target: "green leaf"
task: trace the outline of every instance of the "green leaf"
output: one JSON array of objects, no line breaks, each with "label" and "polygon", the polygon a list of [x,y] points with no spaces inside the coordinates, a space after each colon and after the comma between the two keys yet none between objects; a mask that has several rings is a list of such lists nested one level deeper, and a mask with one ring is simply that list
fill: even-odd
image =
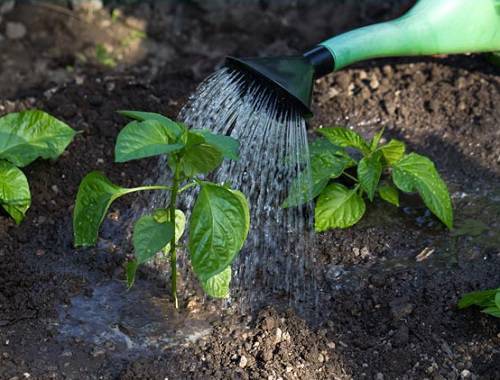
[{"label": "green leaf", "polygon": [[151,259],[158,252],[164,248],[172,239],[174,235],[174,223],[169,221],[162,223],[157,222],[153,216],[146,215],[141,217],[134,226],[133,234],[132,238],[136,260],[139,265]]},{"label": "green leaf", "polygon": [[500,290],[498,290],[495,296],[495,303],[497,308],[500,309]]},{"label": "green leaf", "polygon": [[311,172],[311,180],[303,174],[294,180],[290,186],[289,195],[281,207],[295,207],[301,205],[310,201],[318,196],[328,184],[331,179],[339,177],[345,169],[351,166],[353,161],[345,152],[343,148],[332,145],[328,140],[322,138],[314,141],[310,146]]},{"label": "green leaf", "polygon": [[160,114],[156,113],[138,111],[126,110],[122,110],[117,112],[126,117],[139,121],[143,121],[150,120],[158,122],[171,132],[172,136],[178,137],[182,134],[185,129],[181,123],[177,123],[174,121]]},{"label": "green leaf", "polygon": [[491,289],[467,293],[460,298],[458,305],[459,309],[463,309],[474,305],[483,307],[487,307],[491,305],[493,300],[495,299],[497,293],[500,292],[500,288],[496,289]]},{"label": "green leaf", "polygon": [[232,272],[230,265],[221,272],[209,278],[208,280],[200,282],[203,289],[206,294],[212,297],[217,298],[228,298],[230,293],[230,285]]},{"label": "green leaf", "polygon": [[387,202],[396,206],[399,207],[399,194],[397,188],[391,185],[387,184],[386,184],[379,187],[378,190],[380,197]]},{"label": "green leaf", "polygon": [[[184,233],[186,222],[186,218],[184,213],[181,210],[177,209],[175,211],[175,238],[176,244],[180,239]],[[166,209],[156,209],[153,216],[158,223],[164,223],[170,221],[170,210]],[[164,252],[168,252],[170,249],[170,242],[163,248]]]},{"label": "green leaf", "polygon": [[354,148],[360,151],[366,155],[370,153],[370,148],[362,137],[357,133],[348,129],[340,127],[336,127],[332,128],[322,128],[317,131],[324,136],[333,144],[340,147],[349,147]]},{"label": "green leaf", "polygon": [[494,306],[490,307],[489,307],[482,310],[483,313],[493,316],[493,317],[500,318],[500,310],[498,307]]},{"label": "green leaf", "polygon": [[4,159],[19,167],[26,166],[35,160],[40,157],[46,159],[55,159],[61,155],[72,140],[76,132],[66,124],[50,115],[40,110],[30,110],[17,113],[11,113],[0,118],[0,159]]},{"label": "green leaf", "polygon": [[[206,143],[205,138],[199,134],[188,132],[187,135],[186,147],[182,150],[179,162],[182,171],[186,177],[191,178],[199,174],[206,174],[214,170],[222,163],[223,157],[222,153],[217,148],[210,144]],[[169,161],[171,167],[175,170],[175,162],[172,160]]]},{"label": "green leaf", "polygon": [[403,158],[405,151],[405,144],[398,140],[393,139],[388,143],[378,149],[381,151],[387,164],[391,166]]},{"label": "green leaf", "polygon": [[12,164],[6,161],[0,161],[0,204],[3,208],[15,221],[18,225],[22,221],[31,204],[31,196],[28,181],[26,177],[22,171]]},{"label": "green leaf", "polygon": [[201,188],[193,209],[190,221],[189,241],[188,245],[193,268],[199,279],[203,282],[221,272],[231,264],[237,254],[241,249],[247,236],[250,224],[249,210],[247,201],[241,192],[211,183],[202,183]]},{"label": "green leaf", "polygon": [[239,141],[229,136],[215,134],[205,129],[196,129],[191,132],[197,133],[201,135],[205,138],[206,143],[210,144],[216,148],[222,153],[225,158],[237,161],[239,158],[239,151],[240,145]]},{"label": "green leaf", "polygon": [[146,120],[141,122],[134,121],[126,125],[120,132],[117,139],[115,149],[115,162],[122,162],[175,152],[181,150],[185,145],[181,142],[176,142],[177,138],[171,130],[163,124],[154,120]]},{"label": "green leaf", "polygon": [[134,191],[136,189],[128,189],[117,186],[110,182],[102,173],[94,171],[88,174],[81,182],[77,195],[76,202],[73,214],[73,223],[75,246],[88,246],[93,245],[97,242],[98,231],[102,222],[103,221],[111,203],[119,197]]},{"label": "green leaf", "polygon": [[358,165],[357,170],[357,176],[359,181],[362,188],[367,194],[370,201],[374,201],[373,200],[382,172],[382,166],[379,152],[374,152],[374,153],[361,159]]},{"label": "green leaf", "polygon": [[392,177],[395,184],[401,191],[408,192],[417,191],[430,211],[434,213],[450,230],[453,225],[453,214],[451,200],[446,185],[439,175],[432,161],[426,157],[413,153],[411,153],[400,160],[394,165]]},{"label": "green leaf", "polygon": [[320,232],[333,228],[347,228],[357,223],[361,218],[365,212],[366,208],[365,203],[362,198],[357,193],[356,189],[351,190],[340,184],[335,183],[328,186],[319,197],[316,204],[315,213],[315,231]]},{"label": "green leaf", "polygon": [[370,145],[370,149],[373,153],[376,150],[379,144],[384,132],[385,128],[382,128],[379,132],[375,133],[375,134],[372,139]]},{"label": "green leaf", "polygon": [[125,262],[126,263],[125,268],[127,284],[127,288],[129,288],[130,289],[133,285],[135,281],[136,272],[138,268],[138,263],[136,259]]}]

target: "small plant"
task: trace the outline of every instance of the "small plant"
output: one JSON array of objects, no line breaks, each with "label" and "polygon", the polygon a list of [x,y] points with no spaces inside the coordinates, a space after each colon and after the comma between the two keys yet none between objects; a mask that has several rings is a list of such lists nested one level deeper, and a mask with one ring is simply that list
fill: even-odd
[{"label": "small plant", "polygon": [[25,215],[31,204],[31,194],[27,178],[20,169],[30,164],[38,158],[49,159],[57,159],[71,142],[76,132],[63,122],[40,110],[30,110],[21,112],[8,114],[0,118],[0,205],[14,220],[18,225],[24,219]]},{"label": "small plant", "polygon": [[491,289],[482,291],[471,292],[463,295],[458,304],[459,309],[467,308],[473,306],[477,306],[481,308],[483,313],[488,314],[495,317],[500,318],[500,288],[495,289]]},{"label": "small plant", "polygon": [[365,197],[373,201],[376,195],[392,205],[399,206],[399,196],[398,189],[404,192],[418,192],[427,207],[451,230],[453,222],[452,204],[447,188],[431,160],[415,153],[405,154],[405,143],[394,139],[383,145],[379,144],[384,130],[377,133],[370,142],[366,141],[356,132],[339,127],[319,129],[323,137],[310,144],[310,152],[312,175],[312,185],[304,175],[292,183],[290,192],[282,207],[296,207],[317,197],[315,209],[315,229],[319,232],[334,228],[347,228],[357,223],[366,211]]},{"label": "small plant", "polygon": [[118,136],[115,148],[115,162],[123,162],[160,155],[168,155],[168,165],[172,173],[171,184],[123,188],[113,184],[100,172],[92,172],[83,179],[78,191],[73,218],[75,246],[90,246],[96,244],[99,228],[112,202],[123,195],[139,191],[169,190],[170,198],[168,209],[156,209],[152,214],[141,217],[134,225],[132,240],[134,248],[135,258],[126,264],[126,271],[128,288],[133,285],[138,266],[150,260],[160,251],[171,260],[171,289],[175,307],[178,308],[177,287],[177,246],[186,224],[185,214],[177,206],[179,196],[188,189],[198,186],[199,192],[190,216],[188,246],[192,267],[205,293],[216,298],[226,298],[229,294],[231,275],[231,264],[242,247],[248,234],[250,219],[247,200],[242,193],[227,186],[213,183],[197,178],[211,172],[220,166],[224,158],[238,160],[239,143],[231,137],[214,134],[207,130],[190,130],[184,125],[173,121],[159,114],[121,110],[120,114],[135,120],[125,126]]}]

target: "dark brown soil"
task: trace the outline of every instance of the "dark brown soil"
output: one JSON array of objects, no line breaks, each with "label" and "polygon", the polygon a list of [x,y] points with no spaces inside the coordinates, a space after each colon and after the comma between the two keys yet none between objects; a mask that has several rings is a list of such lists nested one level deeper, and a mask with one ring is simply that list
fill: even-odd
[{"label": "dark brown soil", "polygon": [[[406,197],[400,210],[375,202],[365,219],[352,229],[322,233],[318,238],[318,252],[304,253],[317,255],[319,294],[315,320],[302,320],[296,313],[274,304],[250,317],[230,308],[214,312],[212,303],[200,304],[190,295],[185,298],[187,320],[195,319],[209,308],[211,330],[200,339],[166,347],[151,347],[133,352],[110,341],[104,343],[62,334],[65,319],[77,297],[93,299],[104,284],[123,280],[122,265],[129,245],[115,246],[122,216],[127,215],[135,199],[129,197],[114,204],[102,234],[103,240],[97,249],[75,250],[72,245],[71,213],[78,184],[85,173],[98,168],[122,186],[139,185],[154,172],[155,160],[113,165],[113,148],[116,135],[126,121],[114,112],[120,108],[161,112],[173,118],[200,80],[222,64],[224,55],[286,54],[304,50],[323,38],[346,29],[398,15],[410,6],[412,1],[367,1],[353,2],[275,2],[262,1],[253,5],[221,6],[228,2],[146,3],[122,8],[118,20],[112,20],[108,9],[91,14],[76,14],[23,5],[2,17],[0,34],[8,21],[24,22],[29,34],[20,41],[0,40],[0,79],[5,89],[0,96],[0,114],[35,107],[47,110],[81,132],[64,155],[56,162],[38,161],[26,168],[34,200],[26,220],[19,226],[0,213],[0,379],[227,379],[231,378],[252,379],[500,379],[500,322],[473,310],[457,311],[456,301],[463,292],[500,286],[500,107],[500,75],[480,56],[440,57],[367,62],[319,80],[315,92],[315,118],[311,120],[311,134],[319,125],[348,124],[368,137],[385,125],[385,138],[398,137],[413,150],[431,157],[449,184],[455,207],[457,229],[450,233],[428,214],[416,197]],[[150,273],[142,272],[140,284],[156,299],[167,299],[165,284]],[[102,67],[93,55],[96,42],[108,44],[119,65],[113,68]],[[119,37],[144,27],[148,37],[124,49]],[[433,254],[421,262],[415,259],[424,250]]]}]

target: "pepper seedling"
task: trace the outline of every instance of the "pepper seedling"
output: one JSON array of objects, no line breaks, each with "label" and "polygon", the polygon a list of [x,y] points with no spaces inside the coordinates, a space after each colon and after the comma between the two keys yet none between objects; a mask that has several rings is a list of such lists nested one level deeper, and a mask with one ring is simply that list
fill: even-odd
[{"label": "pepper seedling", "polygon": [[231,278],[231,264],[243,246],[249,230],[250,220],[248,202],[242,193],[229,187],[204,180],[200,177],[213,171],[220,166],[224,158],[238,160],[239,142],[233,138],[201,129],[189,129],[184,124],[175,122],[160,114],[134,111],[120,111],[121,114],[134,120],[125,126],[118,135],[115,147],[115,162],[123,162],[161,155],[168,155],[167,164],[172,173],[171,183],[131,188],[123,188],[114,184],[100,172],[91,172],[81,182],[77,196],[73,219],[75,246],[90,246],[96,244],[99,229],[112,202],[121,196],[139,191],[161,190],[170,192],[168,208],[159,208],[137,220],[134,226],[132,239],[135,258],[126,263],[127,287],[133,286],[138,266],[152,259],[160,251],[170,259],[171,273],[171,292],[175,308],[179,307],[177,292],[177,244],[186,227],[186,215],[177,208],[179,197],[188,189],[197,187],[199,191],[189,221],[188,251],[192,267],[205,293],[216,298],[228,298]]},{"label": "pepper seedling", "polygon": [[40,110],[28,110],[17,113],[10,113],[0,118],[0,205],[14,220],[18,225],[24,219],[27,211],[31,205],[31,194],[28,181],[21,169],[39,158],[55,160],[61,155],[74,138],[76,132],[65,123]]},{"label": "pepper seedling", "polygon": [[[453,223],[453,215],[451,199],[446,185],[440,176],[433,162],[427,157],[415,153],[405,154],[406,148],[403,142],[393,139],[381,146],[380,142],[384,131],[382,130],[375,134],[371,141],[365,141],[362,136],[351,130],[340,127],[318,129],[323,136],[310,144],[311,173],[310,180],[304,174],[293,182],[287,198],[282,207],[294,207],[310,201],[316,198],[315,215],[315,231],[320,232],[335,228],[348,228],[360,221],[366,210],[365,198],[372,202],[377,194],[382,200],[399,207],[399,190],[406,193],[417,192],[429,210],[445,225],[451,230]],[[346,186],[345,182],[352,183],[350,187]],[[341,184],[341,179],[346,181]]]}]

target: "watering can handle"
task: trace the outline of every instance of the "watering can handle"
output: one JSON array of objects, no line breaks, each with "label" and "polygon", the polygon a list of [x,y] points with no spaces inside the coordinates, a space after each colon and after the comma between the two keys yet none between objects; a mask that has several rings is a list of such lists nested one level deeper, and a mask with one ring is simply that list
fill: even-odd
[{"label": "watering can handle", "polygon": [[[334,67],[330,67],[329,71],[338,70],[353,63],[374,58],[387,57],[489,52],[500,51],[500,0],[419,0],[416,5],[400,18],[390,21],[360,28],[337,36],[320,43],[319,50],[328,51],[331,55],[330,59],[322,62],[334,62]],[[318,57],[317,49],[313,56]]]}]

